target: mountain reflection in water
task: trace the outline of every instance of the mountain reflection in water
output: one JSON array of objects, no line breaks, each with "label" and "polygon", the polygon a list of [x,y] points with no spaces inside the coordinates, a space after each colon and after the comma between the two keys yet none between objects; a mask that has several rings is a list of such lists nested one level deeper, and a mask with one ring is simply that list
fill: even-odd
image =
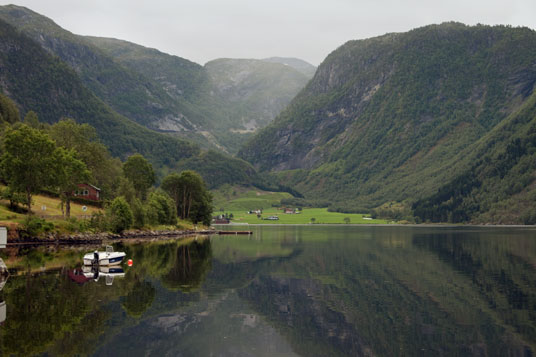
[{"label": "mountain reflection in water", "polygon": [[230,236],[116,245],[114,249],[124,251],[135,264],[131,267],[123,266],[124,276],[109,285],[102,279],[85,282],[75,276],[85,250],[78,248],[43,247],[0,252],[1,256],[13,272],[1,293],[7,305],[7,318],[0,327],[0,348],[4,355],[113,355],[253,356],[292,355],[314,356],[431,355],[526,355],[536,351],[536,229],[491,228],[314,226],[288,227],[257,227],[253,236]]}]

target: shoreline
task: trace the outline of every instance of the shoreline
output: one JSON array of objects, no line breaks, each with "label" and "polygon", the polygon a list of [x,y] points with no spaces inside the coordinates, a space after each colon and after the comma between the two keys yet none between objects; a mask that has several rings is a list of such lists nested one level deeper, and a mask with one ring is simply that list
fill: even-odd
[{"label": "shoreline", "polygon": [[[358,227],[394,227],[399,228],[403,227],[420,229],[427,228],[462,229],[469,229],[473,228],[486,229],[486,228],[493,229],[503,228],[510,229],[521,229],[536,230],[536,225],[500,225],[482,224],[478,225],[462,224],[367,224],[277,224],[245,224],[241,223],[237,224],[229,223],[231,224],[215,224],[211,226],[217,229],[203,230],[178,230],[156,231],[127,231],[120,234],[110,233],[90,233],[68,234],[50,234],[39,237],[24,238],[9,236],[7,242],[6,246],[39,245],[82,245],[103,244],[103,242],[110,242],[126,240],[131,241],[147,241],[165,238],[173,239],[190,237],[198,235],[213,235],[227,234],[228,230],[221,230],[225,227],[241,228],[252,227]],[[245,229],[236,234],[243,234],[248,231]]]},{"label": "shoreline", "polygon": [[230,223],[228,224],[213,224],[212,226],[224,227],[227,226],[240,226],[244,227],[251,226],[260,226],[264,227],[269,226],[276,226],[280,227],[289,226],[338,226],[361,227],[404,227],[427,228],[494,228],[531,228],[536,229],[536,225],[511,225],[489,224],[460,224],[438,223],[414,224],[401,224],[397,223],[389,224],[380,223],[376,224],[362,223],[364,224],[355,223],[357,224],[331,223],[318,223],[286,224],[276,223],[258,224]]},{"label": "shoreline", "polygon": [[68,234],[50,234],[40,237],[32,237],[28,238],[12,237],[8,238],[7,246],[28,245],[82,245],[101,244],[106,241],[112,241],[133,240],[146,241],[161,238],[182,238],[199,235],[209,235],[218,234],[218,230],[205,230],[201,231],[191,230],[174,230],[172,231],[127,231],[120,234],[110,233],[90,233]]}]

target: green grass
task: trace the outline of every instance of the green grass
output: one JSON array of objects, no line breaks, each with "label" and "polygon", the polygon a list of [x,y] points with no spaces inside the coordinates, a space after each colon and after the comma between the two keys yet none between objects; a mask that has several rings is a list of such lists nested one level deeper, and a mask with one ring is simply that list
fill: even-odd
[{"label": "green grass", "polygon": [[[60,206],[61,202],[58,198],[54,198],[40,195],[34,195],[32,198],[32,209],[33,213],[39,216],[58,216],[62,215]],[[0,200],[0,222],[10,221],[11,222],[19,222],[23,220],[26,215],[11,211],[8,207],[8,201]],[[71,217],[83,216],[89,216],[94,213],[102,210],[91,206],[87,206],[87,210],[83,212],[82,208],[84,205],[72,202],[71,203]],[[43,206],[47,208],[42,211]]]},{"label": "green grass", "polygon": [[234,217],[231,223],[265,224],[310,224],[314,217],[314,224],[345,224],[345,218],[349,218],[349,224],[386,224],[388,221],[377,219],[363,219],[369,215],[359,214],[349,214],[334,212],[328,212],[326,208],[306,208],[299,214],[286,214],[281,210],[273,208],[263,210],[262,218],[265,218],[272,215],[280,217],[278,221],[263,220],[259,219],[255,214],[249,214],[245,211],[226,211],[226,213],[232,213]]},{"label": "green grass", "polygon": [[212,192],[214,197],[213,204],[215,208],[215,214],[222,214],[221,210],[226,211],[244,211],[260,209],[268,209],[273,207],[273,205],[278,205],[282,199],[293,197],[289,193],[283,192],[271,192],[258,189],[253,189],[250,187],[246,187],[223,185],[217,190]]}]

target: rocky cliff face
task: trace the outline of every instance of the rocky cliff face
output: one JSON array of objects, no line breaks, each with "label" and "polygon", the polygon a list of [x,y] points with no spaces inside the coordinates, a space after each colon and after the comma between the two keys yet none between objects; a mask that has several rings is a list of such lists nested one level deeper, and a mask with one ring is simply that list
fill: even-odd
[{"label": "rocky cliff face", "polygon": [[205,67],[212,83],[211,90],[211,95],[217,98],[220,102],[224,103],[233,117],[237,119],[233,124],[235,131],[248,131],[253,132],[268,125],[288,104],[291,100],[305,85],[310,78],[291,67],[283,64],[251,59],[219,59],[207,63]]}]

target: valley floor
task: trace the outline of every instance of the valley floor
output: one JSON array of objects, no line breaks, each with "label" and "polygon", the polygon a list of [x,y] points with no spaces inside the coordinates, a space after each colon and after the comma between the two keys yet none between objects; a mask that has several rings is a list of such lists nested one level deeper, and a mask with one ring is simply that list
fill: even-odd
[{"label": "valley floor", "polygon": [[[224,213],[233,215],[231,223],[264,224],[352,224],[386,224],[390,222],[379,219],[371,219],[367,214],[351,214],[335,212],[330,212],[325,208],[305,208],[297,214],[284,213],[283,209],[271,208],[263,210],[260,218],[254,213],[250,214],[246,211],[229,211]],[[278,217],[278,220],[268,220],[267,217]],[[215,214],[223,214],[223,212],[215,212]]]}]

